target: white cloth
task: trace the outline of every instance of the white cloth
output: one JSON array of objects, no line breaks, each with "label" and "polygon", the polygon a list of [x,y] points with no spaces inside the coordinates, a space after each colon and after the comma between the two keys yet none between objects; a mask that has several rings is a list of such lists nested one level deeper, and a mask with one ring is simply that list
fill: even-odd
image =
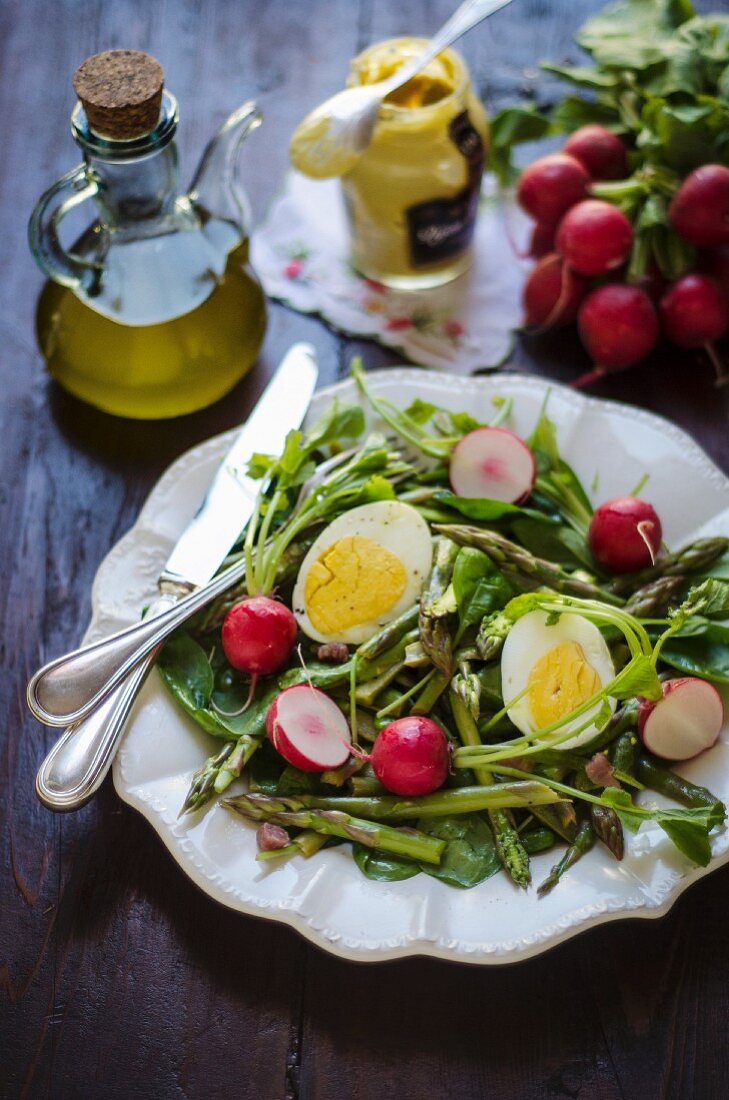
[{"label": "white cloth", "polygon": [[287,178],[283,193],[275,199],[252,241],[251,261],[268,295],[303,313],[317,313],[335,329],[348,335],[367,337],[399,350],[414,363],[465,375],[501,364],[511,351],[514,330],[521,322],[521,292],[526,264],[517,255],[510,239],[524,240],[528,232],[527,220],[510,198],[497,197],[493,179],[485,178],[474,240],[474,263],[468,272],[443,287],[421,291],[399,291],[385,288],[354,273],[348,259],[348,236],[343,203],[338,180],[314,181],[292,171]]}]

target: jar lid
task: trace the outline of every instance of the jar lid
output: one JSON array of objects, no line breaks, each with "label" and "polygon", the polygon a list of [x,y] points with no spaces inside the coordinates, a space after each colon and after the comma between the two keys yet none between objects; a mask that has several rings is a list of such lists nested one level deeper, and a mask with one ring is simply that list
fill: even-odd
[{"label": "jar lid", "polygon": [[151,132],[158,123],[164,82],[164,70],[158,61],[147,53],[131,50],[112,50],[93,55],[78,67],[73,78],[73,86],[83,106],[90,128],[99,135],[114,140],[132,140]]}]

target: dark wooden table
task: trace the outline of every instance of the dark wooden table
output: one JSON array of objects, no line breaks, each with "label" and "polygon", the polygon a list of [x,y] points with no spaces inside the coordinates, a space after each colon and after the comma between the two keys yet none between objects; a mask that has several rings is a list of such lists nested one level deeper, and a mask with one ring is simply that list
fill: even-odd
[{"label": "dark wooden table", "polygon": [[[317,346],[324,384],[344,375],[352,351],[361,351],[370,367],[394,362],[392,352],[338,337],[321,324],[274,305],[263,353],[251,375],[223,402],[196,417],[154,425],[118,421],[80,405],[49,382],[34,344],[33,313],[41,278],[26,249],[25,222],[39,192],[78,159],[68,131],[72,71],[85,56],[107,47],[147,48],[161,59],[182,106],[180,145],[190,171],[206,139],[231,107],[252,95],[259,98],[267,118],[243,170],[258,215],[281,184],[289,135],[302,112],[341,84],[347,59],[371,40],[436,28],[454,0],[156,0],[5,0],[0,7],[0,70],[3,137],[0,159],[2,299],[0,319],[2,564],[0,594],[4,622],[0,786],[0,1092],[3,1097],[139,1100],[312,1097],[322,1100],[445,1097],[718,1098],[727,1094],[729,998],[729,867],[696,884],[664,920],[611,923],[522,965],[482,969],[417,959],[371,967],[344,963],[317,950],[286,928],[224,910],[192,886],[145,821],[119,801],[108,780],[98,798],[75,816],[53,816],[36,802],[32,779],[55,734],[36,725],[24,708],[24,684],[32,669],[79,638],[89,615],[89,590],[99,560],[131,524],[156,478],[178,453],[243,418],[289,343],[305,337]],[[535,69],[538,59],[575,57],[571,36],[584,17],[601,5],[591,0],[517,0],[462,44],[480,90],[491,108],[531,92],[547,103],[557,86]],[[728,394],[712,390],[708,369],[689,353],[604,382],[597,392],[652,408],[687,427],[725,469],[729,469]],[[567,379],[586,362],[573,337],[521,342],[513,358],[518,367]]]}]

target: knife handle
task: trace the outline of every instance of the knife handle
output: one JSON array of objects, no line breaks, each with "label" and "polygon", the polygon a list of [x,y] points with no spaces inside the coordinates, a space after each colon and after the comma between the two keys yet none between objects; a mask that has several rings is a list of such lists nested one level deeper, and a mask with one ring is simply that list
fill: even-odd
[{"label": "knife handle", "polygon": [[58,812],[77,810],[88,801],[101,785],[110,767],[138,692],[155,662],[159,649],[154,649],[132,669],[130,674],[115,687],[95,711],[84,720],[69,727],[48,754],[39,769],[36,779],[36,792],[39,799],[48,809]]},{"label": "knife handle", "polygon": [[153,650],[158,649],[164,640],[196,612],[244,576],[245,564],[241,559],[204,586],[181,599],[173,595],[163,595],[153,602],[142,621],[102,640],[80,648],[47,664],[37,671],[28,683],[27,700],[30,710],[43,724],[60,727],[75,725],[87,718],[112,690],[123,681],[134,667]]}]

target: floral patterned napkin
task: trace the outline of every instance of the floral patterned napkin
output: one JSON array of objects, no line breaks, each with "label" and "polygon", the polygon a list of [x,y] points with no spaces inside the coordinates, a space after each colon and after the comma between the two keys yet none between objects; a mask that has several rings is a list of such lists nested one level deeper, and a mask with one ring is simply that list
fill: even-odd
[{"label": "floral patterned napkin", "polygon": [[527,221],[510,198],[497,197],[492,179],[485,179],[475,235],[474,262],[470,270],[446,286],[424,291],[394,291],[356,274],[348,260],[348,241],[344,209],[338,180],[314,181],[293,172],[287,178],[284,192],[275,200],[252,240],[252,262],[268,295],[303,313],[317,313],[334,328],[348,335],[367,337],[399,350],[412,362],[465,375],[501,364],[510,352],[513,332],[522,317],[520,299],[525,267],[512,242],[527,237]]}]

